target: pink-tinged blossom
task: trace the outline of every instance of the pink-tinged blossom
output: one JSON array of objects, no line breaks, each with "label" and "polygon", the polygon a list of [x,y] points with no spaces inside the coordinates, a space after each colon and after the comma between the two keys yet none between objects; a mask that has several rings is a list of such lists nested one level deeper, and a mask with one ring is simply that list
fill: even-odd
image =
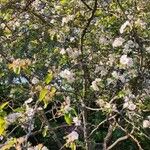
[{"label": "pink-tinged blossom", "polygon": [[70,97],[68,95],[65,99],[65,103],[64,101],[61,106],[61,110],[65,113],[67,113],[72,109],[70,105]]},{"label": "pink-tinged blossom", "polygon": [[132,102],[130,101],[128,101],[124,103],[123,107],[128,109],[132,111],[136,109],[136,105]]},{"label": "pink-tinged blossom", "polygon": [[66,141],[67,143],[71,143],[75,141],[76,140],[78,140],[79,136],[79,135],[76,131],[72,131],[69,135],[66,136],[67,140]]},{"label": "pink-tinged blossom", "polygon": [[132,66],[133,65],[133,61],[132,58],[128,57],[126,56],[128,55],[122,55],[120,58],[120,64],[127,66]]},{"label": "pink-tinged blossom", "polygon": [[73,121],[75,124],[75,126],[80,126],[81,124],[81,120],[77,117],[75,117],[74,116]]},{"label": "pink-tinged blossom", "polygon": [[35,77],[31,80],[32,84],[38,84],[39,82],[39,80]]},{"label": "pink-tinged blossom", "polygon": [[66,80],[70,83],[74,82],[75,78],[74,77],[74,73],[71,71],[67,69],[64,70],[60,72],[60,77],[65,78],[63,79],[68,79]]},{"label": "pink-tinged blossom", "polygon": [[21,115],[21,113],[12,113],[10,114],[5,118],[8,124],[11,124],[15,122]]},{"label": "pink-tinged blossom", "polygon": [[150,121],[148,120],[144,120],[143,123],[143,128],[150,128]]},{"label": "pink-tinged blossom", "polygon": [[66,55],[66,52],[64,48],[63,47],[60,51],[60,54],[64,55],[65,53]]},{"label": "pink-tinged blossom", "polygon": [[94,91],[99,91],[99,89],[98,85],[101,80],[100,78],[96,78],[92,83],[91,87],[92,87]]},{"label": "pink-tinged blossom", "polygon": [[126,41],[121,37],[117,38],[116,38],[112,44],[113,47],[116,48],[114,47],[118,47],[122,46],[122,44]]}]

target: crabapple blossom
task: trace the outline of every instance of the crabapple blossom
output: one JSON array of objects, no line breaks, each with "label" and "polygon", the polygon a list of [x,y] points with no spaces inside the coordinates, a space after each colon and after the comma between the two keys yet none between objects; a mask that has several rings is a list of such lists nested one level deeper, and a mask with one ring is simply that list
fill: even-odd
[{"label": "crabapple blossom", "polygon": [[94,91],[99,91],[99,89],[98,85],[101,80],[100,78],[96,78],[92,83],[91,87],[92,87]]},{"label": "crabapple blossom", "polygon": [[114,47],[118,47],[122,46],[122,45],[125,41],[126,40],[121,37],[118,38],[116,38],[112,44],[113,47],[116,48]]},{"label": "crabapple blossom", "polygon": [[33,100],[33,98],[29,98],[29,99],[25,101],[25,104],[28,104],[32,102]]},{"label": "crabapple blossom", "polygon": [[32,81],[31,79],[32,84],[38,84],[39,83],[39,79],[38,79],[35,77],[33,77]]},{"label": "crabapple blossom", "polygon": [[128,55],[122,55],[120,58],[120,64],[124,65],[131,66],[133,65],[133,61],[132,58],[128,57],[126,56]]},{"label": "crabapple blossom", "polygon": [[73,72],[67,69],[66,69],[62,71],[61,71],[59,75],[61,75],[59,76],[65,79],[68,79],[66,80],[70,83],[74,82],[75,78],[74,77],[74,73],[71,73]]},{"label": "crabapple blossom", "polygon": [[150,47],[146,47],[146,50],[149,54],[150,52]]},{"label": "crabapple blossom", "polygon": [[119,30],[121,34],[125,32],[124,31],[126,27],[131,25],[129,21],[127,20],[120,28],[120,30]]},{"label": "crabapple blossom", "polygon": [[68,15],[67,17],[63,17],[62,20],[62,26],[63,26],[69,22],[70,21],[74,19],[74,15]]},{"label": "crabapple blossom", "polygon": [[131,101],[126,101],[123,106],[123,107],[128,109],[132,111],[134,111],[136,109],[136,105]]},{"label": "crabapple blossom", "polygon": [[65,99],[65,103],[64,101],[61,106],[61,110],[65,113],[67,113],[72,109],[70,105],[70,97],[68,95]]},{"label": "crabapple blossom", "polygon": [[15,122],[21,115],[21,113],[12,113],[10,114],[5,118],[8,124],[11,124]]},{"label": "crabapple blossom", "polygon": [[63,47],[60,51],[60,54],[64,55],[65,53],[66,55],[66,52],[64,48]]},{"label": "crabapple blossom", "polygon": [[65,137],[67,138],[66,142],[68,143],[75,142],[73,141],[78,140],[79,136],[79,134],[75,131],[73,131]]},{"label": "crabapple blossom", "polygon": [[148,120],[144,120],[143,123],[143,128],[150,128],[150,121]]},{"label": "crabapple blossom", "polygon": [[74,117],[73,120],[73,121],[75,124],[75,126],[80,126],[81,124],[81,119],[80,121],[78,117]]}]

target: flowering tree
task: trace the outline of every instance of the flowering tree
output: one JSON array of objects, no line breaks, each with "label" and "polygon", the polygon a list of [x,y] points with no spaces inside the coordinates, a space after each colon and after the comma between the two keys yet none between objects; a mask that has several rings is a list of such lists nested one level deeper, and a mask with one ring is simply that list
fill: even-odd
[{"label": "flowering tree", "polygon": [[150,129],[150,78],[149,74],[150,66],[150,42],[149,38],[150,34],[150,23],[149,16],[150,5],[148,0],[62,0],[55,0],[51,1],[45,0],[1,0],[0,7],[0,37],[0,80],[0,149],[5,150],[13,148],[19,150],[24,149],[33,150],[38,149],[42,150],[51,149],[65,149],[69,148],[73,150],[80,149],[92,150],[101,149],[105,150],[118,149],[148,150],[150,146],[149,127]]}]

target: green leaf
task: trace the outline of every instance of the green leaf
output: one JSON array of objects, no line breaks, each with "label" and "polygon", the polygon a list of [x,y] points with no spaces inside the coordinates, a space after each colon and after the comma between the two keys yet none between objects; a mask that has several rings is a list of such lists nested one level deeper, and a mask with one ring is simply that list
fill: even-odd
[{"label": "green leaf", "polygon": [[43,100],[48,92],[48,90],[46,89],[42,89],[39,95],[39,100]]},{"label": "green leaf", "polygon": [[48,126],[44,127],[44,129],[42,133],[44,138],[47,134],[48,130]]},{"label": "green leaf", "polygon": [[49,74],[47,74],[47,76],[45,78],[45,83],[48,84],[52,81],[53,77],[53,74],[51,70]]},{"label": "green leaf", "polygon": [[73,107],[72,111],[75,116],[79,116],[78,115],[75,109]]},{"label": "green leaf", "polygon": [[70,146],[71,150],[76,150],[76,144],[75,143],[71,143]]},{"label": "green leaf", "polygon": [[50,92],[51,97],[53,97],[56,92],[56,88],[55,87],[51,87]]},{"label": "green leaf", "polygon": [[72,121],[72,118],[70,114],[65,114],[64,117],[65,120],[68,125],[71,125]]},{"label": "green leaf", "polygon": [[60,1],[63,6],[65,4],[68,3],[68,0],[62,0]]},{"label": "green leaf", "polygon": [[6,127],[6,123],[4,118],[0,117],[0,135],[3,135],[5,131]]},{"label": "green leaf", "polygon": [[44,110],[46,108],[49,103],[50,102],[46,99],[43,99],[44,105]]},{"label": "green leaf", "polygon": [[120,98],[123,98],[125,95],[123,91],[120,91],[118,94],[119,99]]},{"label": "green leaf", "polygon": [[0,105],[0,111],[4,109],[4,107],[6,107],[9,103],[10,102],[6,102]]},{"label": "green leaf", "polygon": [[14,73],[19,74],[20,74],[21,67],[20,69],[20,67],[17,67],[13,68]]}]

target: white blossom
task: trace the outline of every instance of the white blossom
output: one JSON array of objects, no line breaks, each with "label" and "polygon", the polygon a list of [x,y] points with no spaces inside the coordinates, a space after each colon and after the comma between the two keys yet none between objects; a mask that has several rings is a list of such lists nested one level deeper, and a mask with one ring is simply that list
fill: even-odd
[{"label": "white blossom", "polygon": [[81,124],[81,120],[77,117],[75,117],[74,116],[73,121],[75,124],[75,126],[80,126]]},{"label": "white blossom", "polygon": [[105,109],[110,109],[111,108],[111,104],[110,103],[106,103],[104,106]]},{"label": "white blossom", "polygon": [[62,104],[61,109],[64,113],[67,113],[72,109],[70,105],[70,97],[68,95],[65,99],[65,102]]},{"label": "white blossom", "polygon": [[73,74],[70,70],[66,69],[62,71],[61,71],[59,75],[61,76],[59,77],[63,77],[61,78],[68,79],[66,80],[70,83],[74,82],[75,78],[74,77],[74,72]]},{"label": "white blossom", "polygon": [[123,65],[132,66],[133,65],[133,61],[132,58],[128,57],[126,56],[128,55],[122,55],[120,58],[120,63]]},{"label": "white blossom", "polygon": [[66,51],[68,53],[69,57],[73,58],[74,59],[75,59],[82,53],[76,48],[67,48]]},{"label": "white blossom", "polygon": [[33,116],[35,111],[34,110],[34,109],[28,106],[26,106],[26,114],[30,120]]},{"label": "white blossom", "polygon": [[43,146],[40,144],[39,145],[32,147],[30,147],[26,150],[40,150],[38,149],[43,150],[47,150],[49,149],[45,146],[41,147]]},{"label": "white blossom", "polygon": [[114,72],[113,70],[112,75],[115,79],[118,79],[119,77],[119,72],[118,74],[115,70]]},{"label": "white blossom", "polygon": [[150,52],[150,47],[146,47],[146,50],[149,54]]},{"label": "white blossom", "polygon": [[38,84],[39,82],[39,80],[35,77],[31,80],[32,84]]},{"label": "white blossom", "polygon": [[136,105],[133,103],[129,103],[128,108],[128,109],[132,111],[136,109]]},{"label": "white blossom", "polygon": [[138,18],[135,22],[136,25],[139,26],[144,29],[146,28],[146,22],[145,22],[142,20]]},{"label": "white blossom", "polygon": [[70,21],[74,19],[74,15],[68,15],[67,17],[63,17],[62,20],[62,26],[63,26],[69,22]]},{"label": "white blossom", "polygon": [[99,89],[98,85],[101,80],[100,78],[96,78],[92,83],[91,87],[92,87],[94,91],[99,91]]},{"label": "white blossom", "polygon": [[105,101],[102,99],[97,100],[96,102],[100,107],[104,107],[105,105]]},{"label": "white blossom", "polygon": [[127,20],[120,28],[120,30],[119,30],[121,34],[122,34],[127,26],[130,26],[130,22]]},{"label": "white blossom", "polygon": [[127,41],[127,42],[124,46],[123,52],[126,53],[130,52],[131,50],[132,52],[132,48],[137,47],[137,44],[135,43],[131,40]]},{"label": "white blossom", "polygon": [[150,128],[150,121],[148,120],[144,120],[143,123],[143,128]]},{"label": "white blossom", "polygon": [[66,52],[64,48],[63,47],[60,51],[60,54],[64,55],[65,53],[66,55]]},{"label": "white blossom", "polygon": [[3,23],[1,23],[0,26],[3,28],[5,28],[5,24]]},{"label": "white blossom", "polygon": [[33,100],[33,98],[29,98],[29,99],[25,101],[25,104],[28,104],[32,102]]},{"label": "white blossom", "polygon": [[122,44],[126,41],[121,37],[117,38],[116,38],[113,43],[112,46],[114,47],[118,47],[122,46]]},{"label": "white blossom", "polygon": [[126,108],[132,111],[136,109],[136,105],[132,102],[131,101],[127,101],[123,104],[123,108]]},{"label": "white blossom", "polygon": [[11,124],[15,122],[21,115],[21,113],[12,113],[10,114],[5,118],[8,124]]},{"label": "white blossom", "polygon": [[112,53],[111,55],[110,53],[109,58],[108,65],[109,63],[111,67],[112,66],[115,60],[115,57]]},{"label": "white blossom", "polygon": [[4,137],[2,136],[0,136],[0,140],[3,140]]},{"label": "white blossom", "polygon": [[107,85],[111,84],[113,81],[111,78],[107,78]]},{"label": "white blossom", "polygon": [[78,140],[79,136],[79,135],[76,131],[72,131],[69,135],[66,136],[67,139],[67,143],[70,143],[76,141],[74,140]]}]

